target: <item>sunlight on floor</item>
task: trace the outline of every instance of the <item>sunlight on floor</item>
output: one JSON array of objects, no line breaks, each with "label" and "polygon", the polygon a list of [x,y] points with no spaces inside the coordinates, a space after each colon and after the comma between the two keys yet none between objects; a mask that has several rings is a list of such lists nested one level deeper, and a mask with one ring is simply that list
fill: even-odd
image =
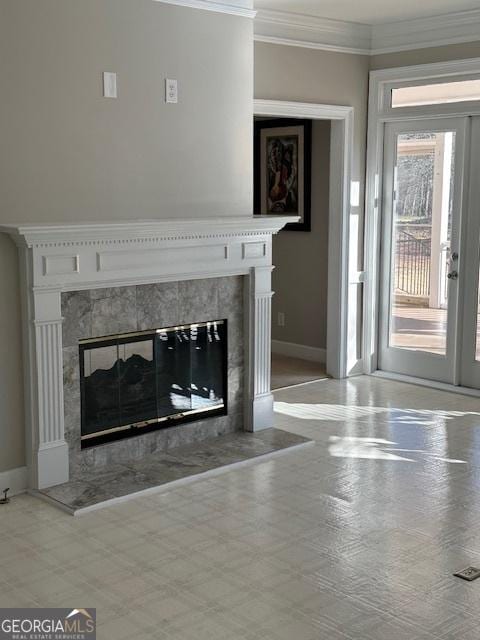
[{"label": "sunlight on floor", "polygon": [[389,413],[389,421],[406,424],[411,423],[420,424],[425,426],[437,423],[439,419],[449,420],[465,416],[480,416],[480,412],[432,410],[400,409],[388,407],[372,407],[350,406],[330,404],[315,404],[291,403],[276,401],[274,405],[274,411],[295,418],[309,420],[342,421]]},{"label": "sunlight on floor", "polygon": [[416,460],[397,455],[399,453],[414,453],[429,457],[436,460],[453,464],[467,464],[466,461],[446,458],[437,455],[420,449],[403,449],[384,446],[387,445],[397,445],[397,443],[382,439],[366,437],[352,437],[330,436],[328,450],[331,457],[385,460],[390,460],[408,462],[416,462]]},{"label": "sunlight on floor", "polygon": [[296,418],[308,420],[319,420],[342,421],[370,416],[388,411],[389,409],[373,407],[363,407],[321,404],[308,404],[296,403],[274,402],[274,412],[284,414]]},{"label": "sunlight on floor", "polygon": [[394,445],[397,443],[381,439],[365,437],[350,437],[330,436],[329,454],[333,457],[350,458],[372,459],[393,460],[409,462],[414,462],[414,460],[398,456],[394,454],[382,449],[382,445]]}]

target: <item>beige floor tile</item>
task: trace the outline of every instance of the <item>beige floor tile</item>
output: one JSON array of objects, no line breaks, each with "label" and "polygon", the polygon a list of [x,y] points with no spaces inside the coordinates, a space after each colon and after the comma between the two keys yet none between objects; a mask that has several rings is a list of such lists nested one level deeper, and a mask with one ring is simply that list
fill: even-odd
[{"label": "beige floor tile", "polygon": [[18,496],[0,512],[0,606],[97,606],[100,639],[145,638],[248,640],[402,640],[472,640],[477,637],[476,624],[480,602],[478,583],[466,584],[451,576],[454,571],[480,562],[480,513],[476,506],[480,481],[480,400],[362,376],[346,381],[329,380],[275,392],[276,426],[313,438],[316,445],[159,495],[143,497],[74,519],[28,495]]}]

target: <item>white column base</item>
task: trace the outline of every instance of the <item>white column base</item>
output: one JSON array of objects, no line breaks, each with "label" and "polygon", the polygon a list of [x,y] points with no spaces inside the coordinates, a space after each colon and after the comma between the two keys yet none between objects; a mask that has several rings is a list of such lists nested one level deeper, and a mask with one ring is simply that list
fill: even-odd
[{"label": "white column base", "polygon": [[247,424],[247,431],[256,432],[274,427],[273,404],[274,400],[272,392],[257,396],[253,399],[252,414],[252,419]]},{"label": "white column base", "polygon": [[37,451],[37,469],[36,488],[41,489],[68,482],[69,478],[69,454],[67,442],[59,442],[45,445]]}]

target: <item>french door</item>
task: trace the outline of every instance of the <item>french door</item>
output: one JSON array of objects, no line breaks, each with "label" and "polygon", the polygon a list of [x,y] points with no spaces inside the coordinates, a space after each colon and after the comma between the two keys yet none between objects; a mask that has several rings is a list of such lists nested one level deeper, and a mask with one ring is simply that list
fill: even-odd
[{"label": "french door", "polygon": [[480,388],[479,286],[480,225],[480,118],[460,117],[391,123],[386,125],[385,135],[383,187],[379,340],[379,368],[383,370],[458,385]]}]

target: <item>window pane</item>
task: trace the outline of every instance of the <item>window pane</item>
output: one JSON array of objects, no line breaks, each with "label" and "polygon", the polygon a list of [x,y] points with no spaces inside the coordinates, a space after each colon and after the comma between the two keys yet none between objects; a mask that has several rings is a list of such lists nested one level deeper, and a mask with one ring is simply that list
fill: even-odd
[{"label": "window pane", "polygon": [[455,82],[424,85],[398,88],[392,90],[392,108],[397,108],[415,106],[420,106],[472,101],[476,101],[480,100],[480,79]]},{"label": "window pane", "polygon": [[396,174],[393,218],[391,303],[390,316],[390,346],[403,349],[423,351],[445,355],[447,343],[448,279],[452,218],[455,132],[423,132],[399,135],[397,141]]}]

